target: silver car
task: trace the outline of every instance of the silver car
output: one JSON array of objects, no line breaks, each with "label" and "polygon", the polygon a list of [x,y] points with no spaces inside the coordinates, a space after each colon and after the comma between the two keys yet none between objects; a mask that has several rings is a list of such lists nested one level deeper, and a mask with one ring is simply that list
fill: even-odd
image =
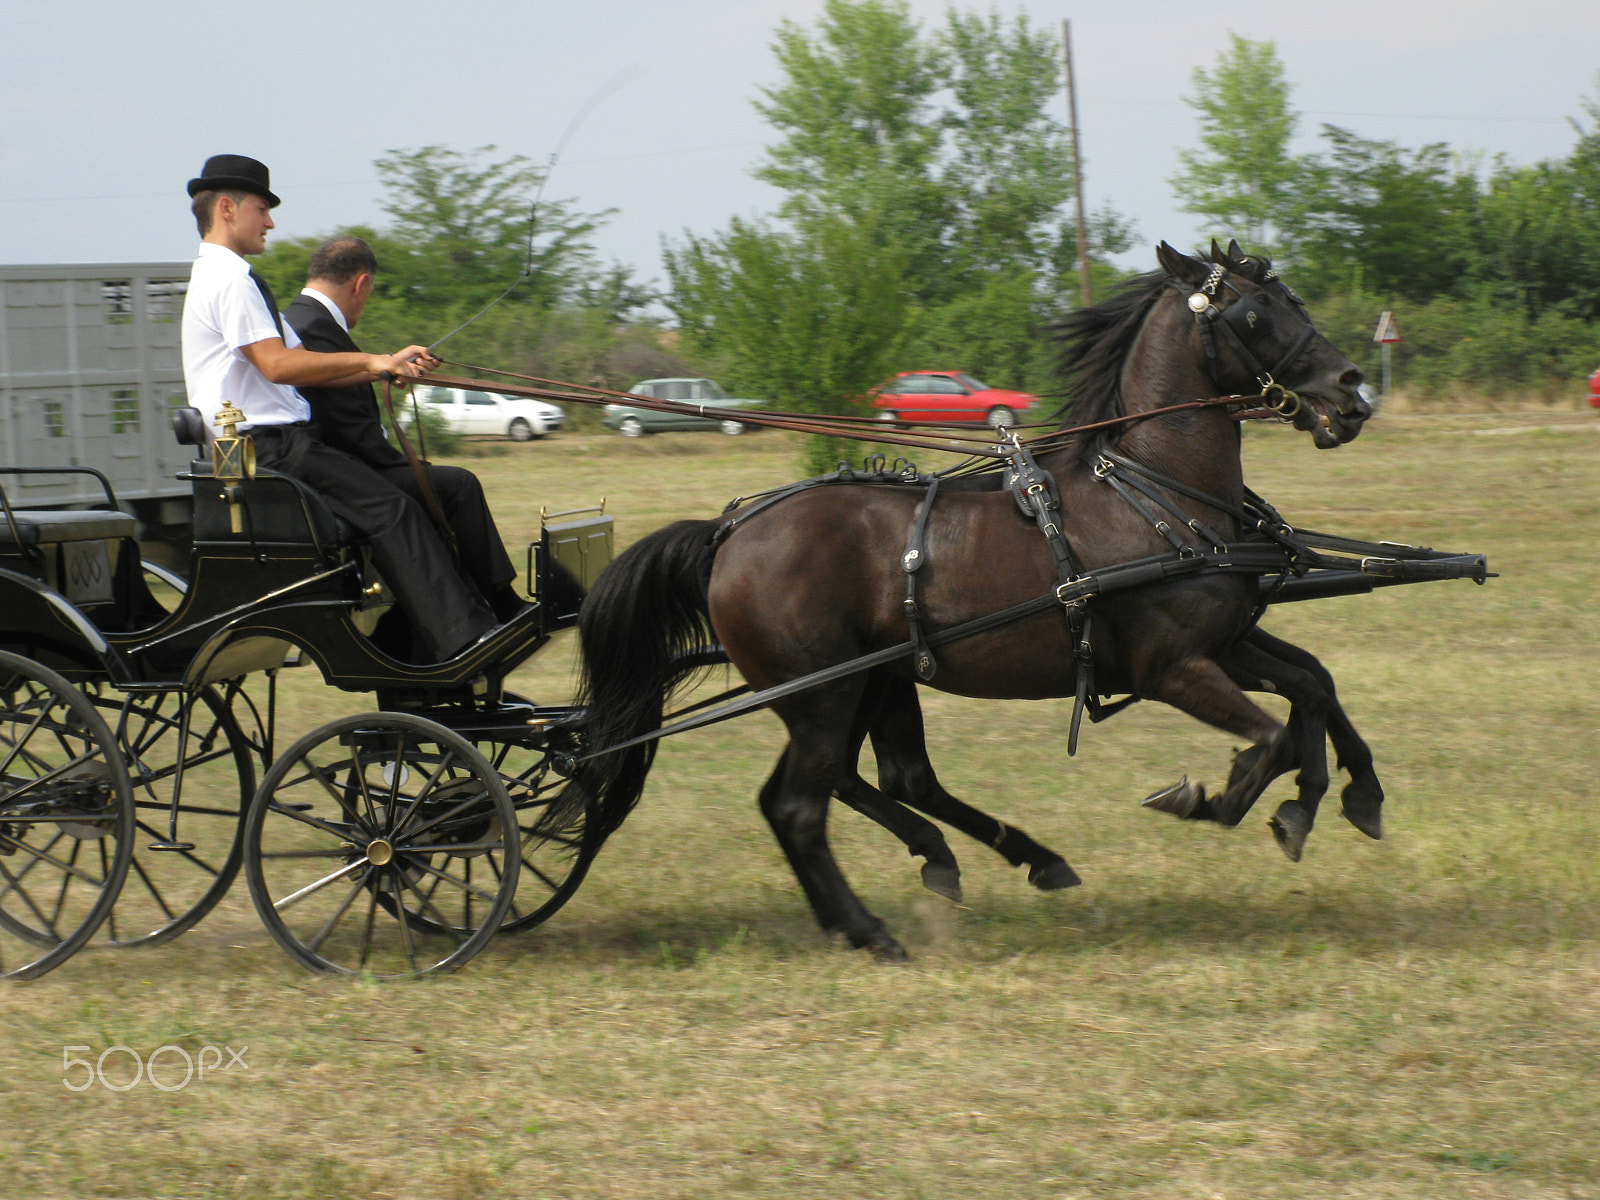
[{"label": "silver car", "polygon": [[[737,435],[752,427],[731,418],[714,418],[692,413],[666,412],[619,403],[605,405],[602,424],[630,437],[671,430],[706,431],[719,428],[724,434]],[[763,400],[729,397],[714,381],[704,378],[663,378],[641,381],[629,389],[633,394],[720,409],[742,409],[764,404]]]}]

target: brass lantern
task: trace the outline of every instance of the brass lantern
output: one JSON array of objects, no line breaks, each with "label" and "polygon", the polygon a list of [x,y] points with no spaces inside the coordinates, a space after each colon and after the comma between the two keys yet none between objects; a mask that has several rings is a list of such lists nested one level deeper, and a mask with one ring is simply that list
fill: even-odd
[{"label": "brass lantern", "polygon": [[245,414],[230,402],[225,402],[217,414],[215,422],[224,431],[212,441],[213,476],[223,487],[230,511],[230,528],[233,533],[241,533],[243,529],[239,490],[242,483],[255,477],[256,462],[253,441],[248,434],[240,434],[235,427],[245,419]]}]

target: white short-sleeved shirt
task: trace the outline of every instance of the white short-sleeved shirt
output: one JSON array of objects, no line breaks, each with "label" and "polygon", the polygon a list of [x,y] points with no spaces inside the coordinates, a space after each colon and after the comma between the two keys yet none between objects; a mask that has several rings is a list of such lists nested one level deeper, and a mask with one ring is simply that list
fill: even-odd
[{"label": "white short-sleeved shirt", "polygon": [[299,336],[286,324],[281,332],[250,272],[248,261],[228,248],[212,243],[202,243],[193,267],[183,309],[182,354],[186,388],[190,403],[201,411],[211,436],[216,437],[215,417],[226,399],[246,414],[242,428],[310,420],[310,406],[292,386],[270,382],[241,352],[241,348],[280,335],[289,348],[300,346]]}]

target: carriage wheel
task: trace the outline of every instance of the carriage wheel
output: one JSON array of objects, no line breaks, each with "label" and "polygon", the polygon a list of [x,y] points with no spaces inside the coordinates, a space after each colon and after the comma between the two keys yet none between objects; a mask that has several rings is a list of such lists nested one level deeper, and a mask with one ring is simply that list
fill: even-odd
[{"label": "carriage wheel", "polygon": [[[568,901],[582,883],[596,852],[585,836],[590,803],[581,792],[568,792],[578,785],[552,771],[553,750],[550,746],[530,747],[512,743],[480,744],[481,749],[500,775],[516,811],[520,837],[521,882],[501,930],[509,933],[522,932],[542,924]],[[546,819],[556,801],[572,808],[555,828]]]},{"label": "carriage wheel", "polygon": [[[552,771],[553,761],[566,747],[505,741],[474,743],[500,776],[516,812],[520,849],[520,875],[517,889],[500,929],[505,933],[520,933],[544,923],[571,898],[583,881],[597,850],[586,843],[585,830],[590,804],[582,794],[566,790],[577,785]],[[566,810],[558,824],[550,820],[557,800]],[[417,926],[439,932],[423,915],[412,918]],[[497,869],[496,864],[486,864],[488,870]]]},{"label": "carriage wheel", "polygon": [[[115,732],[134,791],[137,831],[129,874],[116,905],[100,931],[103,941],[118,947],[162,943],[188,930],[215,907],[232,885],[240,867],[242,814],[256,788],[255,750],[222,697],[209,686],[191,700],[188,738],[182,738],[181,717],[186,698],[178,692],[89,695]],[[173,791],[179,784],[177,767],[180,741],[185,749],[176,826],[172,822]]]},{"label": "carriage wheel", "polygon": [[465,739],[433,721],[403,712],[342,717],[301,738],[271,766],[249,808],[243,831],[246,874],[254,903],[269,932],[294,958],[312,969],[395,979],[453,970],[468,962],[500,927],[516,893],[520,867],[517,816],[500,776]]},{"label": "carriage wheel", "polygon": [[[516,810],[520,839],[520,872],[517,892],[500,928],[503,933],[520,933],[542,924],[570,899],[583,881],[597,850],[584,837],[590,805],[584,793],[566,791],[576,785],[553,769],[557,757],[577,755],[581,747],[572,728],[557,727],[527,740],[475,741],[475,745],[499,775]],[[502,699],[509,704],[533,704],[524,697],[507,691]],[[413,916],[415,925],[439,932],[424,916]]]},{"label": "carriage wheel", "polygon": [[0,978],[35,979],[65,960],[89,940],[113,906],[128,869],[134,838],[134,803],[126,769],[108,726],[83,694],[55,672],[21,656],[0,651]]}]

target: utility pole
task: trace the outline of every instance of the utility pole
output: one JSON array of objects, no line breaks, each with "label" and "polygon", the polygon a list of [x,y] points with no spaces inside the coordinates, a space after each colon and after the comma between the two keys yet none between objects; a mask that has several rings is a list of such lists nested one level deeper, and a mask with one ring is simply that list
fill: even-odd
[{"label": "utility pole", "polygon": [[1072,161],[1076,202],[1076,237],[1077,255],[1080,272],[1080,290],[1082,303],[1086,308],[1092,305],[1093,297],[1087,246],[1086,220],[1082,179],[1079,127],[1071,47],[1070,20],[1063,20],[1063,44],[1065,83],[1068,101],[1072,136]]}]

